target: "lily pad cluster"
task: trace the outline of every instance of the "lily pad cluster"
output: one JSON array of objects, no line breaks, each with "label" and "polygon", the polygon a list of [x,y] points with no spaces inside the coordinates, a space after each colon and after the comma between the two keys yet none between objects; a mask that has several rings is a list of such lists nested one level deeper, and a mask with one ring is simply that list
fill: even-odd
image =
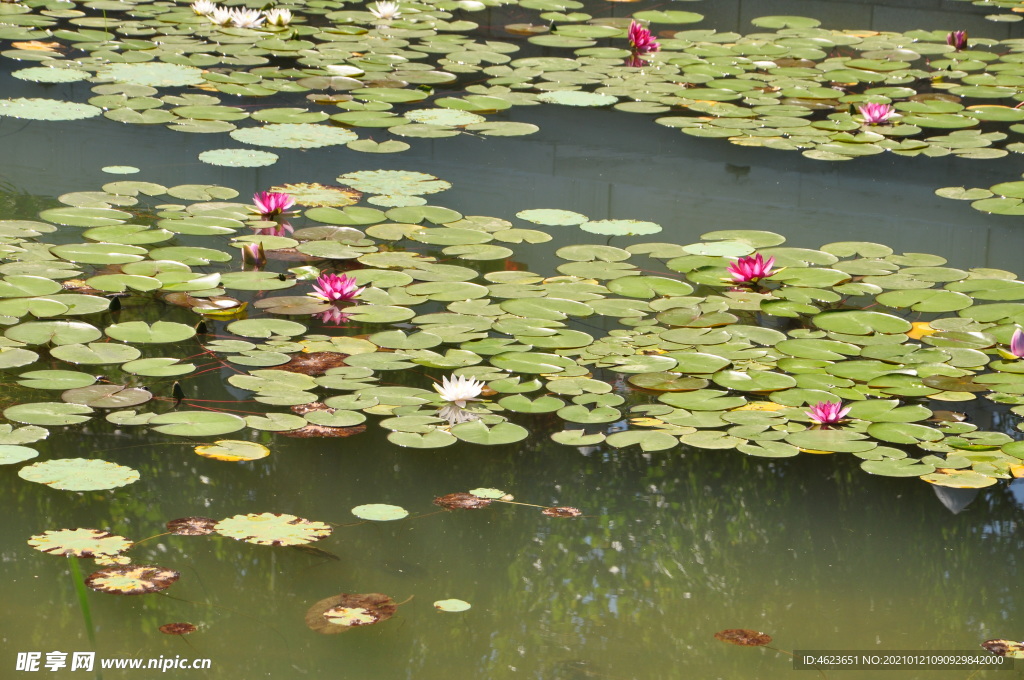
[{"label": "lily pad cluster", "polygon": [[[0,38],[17,41],[2,56],[31,64],[14,71],[14,78],[37,83],[90,83],[92,95],[79,102],[36,97],[0,99],[0,115],[47,121],[102,116],[121,123],[164,126],[187,133],[228,134],[240,146],[213,148],[199,155],[204,162],[231,167],[257,167],[274,163],[278,156],[264,148],[314,148],[339,145],[370,154],[401,152],[416,138],[443,138],[457,135],[512,136],[535,133],[536,125],[510,119],[506,112],[516,106],[551,105],[616,108],[622,111],[659,116],[655,121],[694,136],[724,138],[735,144],[799,151],[814,159],[843,160],[890,151],[896,154],[993,158],[1024,149],[1016,138],[1024,113],[1013,107],[1023,96],[1020,41],[973,38],[961,48],[946,43],[946,31],[887,32],[823,29],[814,18],[770,15],[752,20],[760,31],[744,35],[707,28],[677,30],[704,19],[696,12],[651,9],[623,18],[588,14],[577,0],[441,1],[402,6],[398,16],[382,20],[370,11],[334,1],[278,6],[289,14],[283,25],[225,26],[183,4],[127,3],[55,10],[33,0],[11,4],[0,17]],[[509,41],[479,34],[471,13],[510,3],[537,17],[504,26]],[[626,36],[634,20],[657,32],[659,49],[635,55]],[[278,95],[305,95],[305,107],[244,105],[239,99],[267,99]],[[896,115],[876,125],[858,112],[861,104],[891,104]],[[545,49],[545,56],[519,56],[523,41]]]},{"label": "lily pad cluster", "polygon": [[[790,457],[806,452],[857,456],[870,474],[921,477],[930,483],[958,487],[983,487],[1021,473],[1024,447],[1008,433],[983,431],[956,414],[957,404],[983,398],[1018,413],[1024,409],[1024,360],[1007,351],[1012,334],[1024,321],[1024,285],[1011,271],[950,268],[942,257],[919,253],[897,254],[881,243],[839,242],[812,249],[788,247],[780,234],[743,229],[708,231],[695,243],[580,244],[558,248],[556,272],[526,272],[512,258],[520,244],[544,244],[560,231],[609,221],[552,208],[523,211],[512,217],[466,215],[425,200],[451,185],[423,172],[353,171],[335,178],[340,189],[309,189],[318,204],[279,221],[265,221],[226,187],[121,181],[60,197],[65,206],[42,211],[38,221],[0,221],[6,240],[0,277],[0,366],[17,385],[0,441],[9,464],[29,459],[48,430],[100,420],[179,438],[201,438],[197,453],[229,461],[255,461],[269,452],[240,435],[210,443],[209,439],[250,429],[296,436],[355,436],[368,425],[384,427],[392,444],[428,450],[455,444],[504,445],[543,435],[571,447],[638,447],[648,453],[686,447],[734,450],[757,457]],[[21,476],[63,489],[111,488],[139,478],[131,468],[84,459],[44,461],[21,468]],[[227,384],[254,399],[236,414],[228,401],[213,408],[186,396],[197,355],[209,365],[233,364]],[[311,295],[311,279],[322,273],[342,272],[363,290],[342,308]],[[775,268],[757,282],[734,283],[737,259],[757,255]],[[826,401],[851,407],[842,422],[818,427],[807,410]],[[241,265],[237,245],[261,244],[266,266]],[[48,244],[44,237],[57,229],[82,229],[82,243]],[[171,195],[181,203],[146,206]],[[338,197],[340,205],[322,205],[326,193]],[[458,396],[434,386],[459,384]],[[398,517],[387,507],[364,511]],[[398,207],[373,206],[382,196]]]}]

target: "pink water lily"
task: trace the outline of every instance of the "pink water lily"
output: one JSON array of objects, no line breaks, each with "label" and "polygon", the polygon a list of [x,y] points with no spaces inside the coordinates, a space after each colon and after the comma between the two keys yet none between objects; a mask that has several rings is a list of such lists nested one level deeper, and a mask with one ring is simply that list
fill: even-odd
[{"label": "pink water lily", "polygon": [[313,287],[313,291],[307,295],[331,302],[340,301],[349,301],[355,299],[365,289],[357,287],[355,279],[345,275],[339,276],[333,273],[327,273],[321,275],[316,281]]},{"label": "pink water lily", "polygon": [[742,284],[749,283],[754,283],[772,274],[772,267],[775,261],[774,257],[769,257],[766,261],[760,253],[750,256],[741,257],[727,267],[733,282]]},{"label": "pink water lily", "polygon": [[289,210],[296,203],[294,198],[288,194],[284,193],[270,192],[257,192],[253,197],[256,212],[266,219],[272,218]]},{"label": "pink water lily", "polygon": [[812,422],[821,425],[827,425],[838,424],[851,409],[851,407],[843,407],[841,402],[820,402],[813,405],[810,411],[805,412]]},{"label": "pink water lily", "polygon": [[954,47],[956,51],[960,51],[967,47],[967,38],[968,40],[967,32],[963,30],[956,30],[958,31],[953,31],[947,34],[946,39],[947,45]]},{"label": "pink water lily", "polygon": [[889,104],[873,103],[858,105],[858,110],[866,123],[871,125],[884,123],[890,120],[896,113],[895,109]]},{"label": "pink water lily", "polygon": [[653,33],[633,19],[629,27],[627,35],[633,51],[639,54],[645,54],[655,52],[660,49],[660,44],[654,40]]},{"label": "pink water lily", "polygon": [[250,265],[256,267],[262,267],[266,262],[266,257],[264,248],[262,243],[247,243],[242,245],[241,249],[243,265]]},{"label": "pink water lily", "polygon": [[1014,332],[1011,339],[1009,352],[1017,358],[1024,358],[1024,332],[1019,327]]}]

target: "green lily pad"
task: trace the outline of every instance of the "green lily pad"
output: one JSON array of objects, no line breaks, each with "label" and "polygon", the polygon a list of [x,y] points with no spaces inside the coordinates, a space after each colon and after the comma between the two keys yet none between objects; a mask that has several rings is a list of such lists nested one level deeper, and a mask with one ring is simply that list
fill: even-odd
[{"label": "green lily pad", "polygon": [[149,424],[154,426],[154,430],[166,434],[189,437],[201,437],[221,435],[237,431],[246,426],[246,421],[240,417],[232,414],[210,411],[191,411],[185,410],[160,414],[150,419]]},{"label": "green lily pad", "polygon": [[31,425],[54,426],[77,424],[89,420],[93,410],[86,405],[56,402],[37,402],[16,405],[6,408],[3,413],[8,420]]},{"label": "green lily pad", "polygon": [[436,610],[447,612],[460,612],[469,610],[471,606],[469,603],[459,599],[446,599],[435,601],[433,604]]},{"label": "green lily pad", "polygon": [[409,515],[408,511],[399,506],[383,504],[368,504],[354,507],[351,511],[355,516],[365,520],[380,521],[390,521],[402,519]]},{"label": "green lily pad", "polygon": [[56,100],[37,98],[16,98],[14,99],[0,99],[0,116],[6,116],[20,119],[54,121],[76,120],[98,116],[103,113],[102,109],[86,104]]},{"label": "green lily pad", "polygon": [[103,460],[74,458],[75,459],[54,459],[31,464],[23,467],[18,471],[18,476],[28,481],[44,484],[55,489],[74,491],[86,491],[107,490],[120,487],[137,481],[140,476],[139,472],[131,468]]},{"label": "green lily pad", "polygon": [[39,453],[34,449],[27,447],[18,445],[0,444],[0,465],[15,464],[37,457]]},{"label": "green lily pad", "polygon": [[196,333],[195,329],[184,324],[173,322],[156,321],[151,325],[141,321],[133,321],[114,324],[105,329],[105,333],[110,337],[124,342],[143,343],[168,343],[179,342],[194,337]]},{"label": "green lily pad", "polygon": [[508,444],[523,440],[528,437],[529,431],[518,425],[506,422],[498,423],[492,426],[487,426],[480,419],[455,425],[450,429],[451,433],[459,439],[470,443],[486,445],[497,445]]}]

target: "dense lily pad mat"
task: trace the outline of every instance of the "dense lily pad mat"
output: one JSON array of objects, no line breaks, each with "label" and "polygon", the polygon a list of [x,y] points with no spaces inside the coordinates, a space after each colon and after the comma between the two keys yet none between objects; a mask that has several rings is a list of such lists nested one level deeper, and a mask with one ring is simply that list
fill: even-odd
[{"label": "dense lily pad mat", "polygon": [[[288,204],[279,215],[262,214],[227,187],[120,182],[60,197],[69,207],[42,211],[38,228],[13,236],[20,264],[64,271],[83,283],[73,292],[55,289],[52,278],[20,273],[0,278],[0,305],[10,315],[0,361],[21,388],[3,415],[25,426],[6,435],[9,465],[33,458],[36,452],[25,446],[54,428],[73,428],[100,419],[119,427],[149,429],[209,457],[257,466],[272,447],[216,436],[248,430],[275,436],[356,436],[369,425],[385,428],[388,440],[401,448],[432,449],[458,444],[504,446],[541,436],[569,446],[603,446],[666,455],[685,447],[736,451],[755,457],[794,457],[806,452],[858,457],[872,475],[914,476],[943,487],[977,488],[1023,473],[1024,447],[1007,434],[981,431],[955,414],[958,403],[987,398],[1000,409],[1024,411],[1024,338],[1024,285],[1011,271],[949,268],[940,256],[895,253],[882,243],[836,242],[813,249],[789,248],[779,234],[746,229],[712,231],[693,243],[646,242],[627,215],[609,221],[554,208],[526,210],[512,216],[466,216],[440,205],[370,208],[376,196],[419,196],[444,192],[451,184],[424,172],[349,171],[328,185],[296,185],[311,207]],[[41,241],[52,225],[96,218],[119,222],[121,210],[72,206],[87,200],[113,206],[130,196],[141,206],[170,194],[184,204],[162,206],[158,224],[185,231],[194,245],[135,245],[115,275],[104,258],[81,258],[74,244],[52,247]],[[64,489],[111,488],[139,479],[135,470],[98,460],[39,461],[21,468],[20,476]],[[528,272],[510,263],[496,267],[472,248],[545,243],[554,231],[568,228],[581,243],[556,249],[556,272]],[[232,369],[226,383],[252,398],[247,404],[193,400],[186,386],[196,367],[182,359],[204,355]],[[217,529],[243,539],[285,545],[314,539],[276,515],[251,515]],[[590,224],[622,224],[624,243],[587,243]],[[405,517],[402,507],[372,503],[353,510],[358,517],[381,521]],[[815,416],[828,403],[842,403],[831,420]],[[26,259],[22,252],[45,252],[43,259]],[[108,286],[111,277],[123,277],[124,286]]]},{"label": "dense lily pad mat", "polygon": [[[751,20],[757,30],[747,35],[718,31],[697,12],[650,9],[619,18],[601,8],[567,14],[568,5],[520,0],[405,5],[379,14],[331,0],[285,10],[233,9],[153,3],[112,21],[103,3],[87,3],[73,21],[41,4],[19,4],[6,15],[3,39],[55,39],[47,51],[7,50],[3,56],[39,62],[12,74],[23,82],[38,83],[41,96],[0,100],[0,115],[35,120],[65,120],[97,116],[132,125],[160,125],[218,140],[199,159],[228,167],[254,167],[274,163],[278,155],[264,148],[305,149],[342,145],[364,153],[400,153],[421,138],[438,139],[467,134],[485,137],[530,135],[537,126],[510,118],[515,108],[534,106],[613,107],[622,112],[657,116],[656,122],[693,136],[728,139],[732,144],[801,152],[809,158],[838,161],[879,154],[995,158],[1024,149],[1019,136],[1024,113],[1014,108],[1023,97],[1019,41],[960,37],[946,31],[889,32],[827,29],[811,17],[767,16]],[[526,42],[544,48],[546,56],[528,56],[521,44],[478,31],[475,12],[511,3],[528,16],[537,15]],[[49,99],[43,89],[54,83],[88,82],[92,90],[79,101]],[[630,25],[656,34],[640,48]],[[620,233],[621,224],[597,224],[596,233]],[[522,35],[522,22],[505,27],[508,35]],[[226,148],[225,133],[248,148]],[[289,106],[269,102],[277,95],[290,95]],[[1017,12],[990,16],[1003,21],[1021,18]],[[1015,0],[984,3],[1020,9]]]}]

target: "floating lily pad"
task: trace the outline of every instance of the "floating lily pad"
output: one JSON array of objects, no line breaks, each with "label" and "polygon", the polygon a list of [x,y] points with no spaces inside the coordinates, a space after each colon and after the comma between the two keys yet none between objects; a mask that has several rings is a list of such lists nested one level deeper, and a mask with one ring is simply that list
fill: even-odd
[{"label": "floating lily pad", "polygon": [[87,104],[39,98],[32,99],[24,98],[0,99],[0,116],[5,116],[22,119],[51,121],[76,120],[98,116],[103,113],[102,109]]},{"label": "floating lily pad", "polygon": [[398,506],[383,504],[370,504],[354,507],[350,512],[361,519],[376,521],[391,521],[405,518],[409,514],[407,510]]},{"label": "floating lily pad", "polygon": [[435,609],[446,612],[460,612],[469,610],[471,606],[469,603],[459,599],[447,599],[433,602]]},{"label": "floating lily pad", "polygon": [[194,448],[195,452],[199,455],[221,461],[234,462],[258,460],[269,455],[270,451],[267,447],[257,443],[240,440],[219,440],[211,445],[201,445]]},{"label": "floating lily pad", "polygon": [[42,552],[60,556],[85,558],[108,557],[120,554],[132,546],[132,541],[106,531],[91,529],[64,529],[47,531],[40,535],[32,536],[28,542],[30,546]]},{"label": "floating lily pad", "polygon": [[342,593],[319,601],[310,607],[305,616],[306,625],[313,631],[323,634],[333,634],[345,632],[353,627],[370,625],[384,621],[392,617],[398,607],[391,598],[379,593],[357,594]]},{"label": "floating lily pad", "polygon": [[178,571],[161,567],[142,565],[119,565],[105,568],[91,574],[85,580],[85,585],[94,590],[107,593],[122,595],[135,595],[162,591],[170,587],[180,576]]},{"label": "floating lily pad", "polygon": [[120,487],[137,481],[140,477],[139,472],[131,468],[103,460],[74,458],[76,459],[54,459],[31,464],[21,468],[18,472],[18,476],[26,480],[43,484],[55,489],[74,491],[86,491],[107,490]]},{"label": "floating lily pad", "polygon": [[301,545],[319,540],[331,534],[332,528],[325,523],[307,520],[289,514],[261,513],[252,513],[245,515],[238,515],[218,521],[213,530],[220,535],[259,545],[274,545],[278,546]]}]

